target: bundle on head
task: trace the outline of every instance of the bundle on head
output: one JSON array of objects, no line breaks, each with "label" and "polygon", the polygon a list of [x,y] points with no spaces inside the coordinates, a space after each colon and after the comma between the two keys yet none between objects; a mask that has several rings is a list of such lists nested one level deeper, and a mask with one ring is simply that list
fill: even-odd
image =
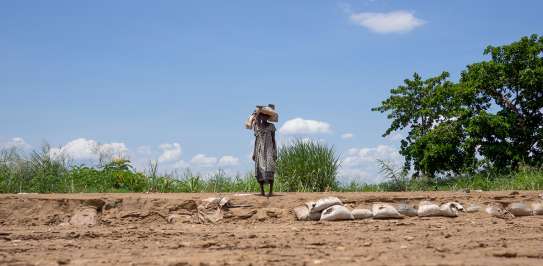
[{"label": "bundle on head", "polygon": [[275,110],[275,105],[271,104],[268,104],[268,106],[263,106],[257,105],[255,110],[247,120],[245,124],[246,129],[250,129],[254,126],[253,125],[256,120],[258,115],[265,116],[262,118],[270,122],[278,122],[278,114]]},{"label": "bundle on head", "polygon": [[268,104],[268,106],[257,106],[256,109],[256,113],[259,114],[267,115],[270,118],[266,119],[270,122],[278,122],[278,114],[275,110],[275,105],[271,104]]}]

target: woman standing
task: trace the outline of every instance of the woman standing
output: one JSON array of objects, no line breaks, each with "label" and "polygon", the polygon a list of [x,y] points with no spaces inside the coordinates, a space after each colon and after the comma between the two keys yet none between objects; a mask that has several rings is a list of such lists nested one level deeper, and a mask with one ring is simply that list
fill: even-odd
[{"label": "woman standing", "polygon": [[252,158],[255,163],[255,172],[256,178],[260,185],[260,191],[262,196],[265,196],[264,185],[266,183],[270,185],[268,197],[272,196],[273,192],[273,186],[277,157],[277,150],[275,138],[275,133],[276,129],[273,123],[268,122],[271,121],[277,121],[277,114],[275,113],[273,104],[266,107],[258,107],[253,116],[252,126],[254,131],[255,139],[254,151]]}]

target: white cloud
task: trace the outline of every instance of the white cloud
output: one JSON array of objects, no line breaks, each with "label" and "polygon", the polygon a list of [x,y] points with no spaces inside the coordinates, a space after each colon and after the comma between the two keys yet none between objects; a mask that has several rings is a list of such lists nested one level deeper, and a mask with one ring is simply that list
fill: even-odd
[{"label": "white cloud", "polygon": [[375,32],[384,34],[389,33],[408,32],[425,24],[425,21],[415,17],[413,12],[401,10],[384,13],[375,13],[371,12],[351,13],[350,16],[350,20],[359,25]]},{"label": "white cloud", "polygon": [[128,149],[124,143],[112,143],[100,144],[94,140],[82,138],[78,138],[67,143],[63,146],[59,148],[54,148],[50,149],[50,155],[53,157],[66,156],[71,159],[78,160],[97,160],[101,157],[125,157],[128,151]]},{"label": "white cloud", "polygon": [[139,154],[143,155],[147,155],[147,156],[152,154],[152,150],[150,146],[142,145],[144,146],[141,146],[137,147],[136,152]]},{"label": "white cloud", "polygon": [[350,133],[345,133],[341,135],[341,138],[344,139],[352,139],[354,136],[354,134]]},{"label": "white cloud", "polygon": [[377,147],[371,148],[352,148],[348,150],[348,156],[344,159],[343,164],[347,166],[357,165],[368,162],[376,162],[378,159],[395,161],[401,159],[401,157],[396,148],[386,145],[378,145]]},{"label": "white cloud", "polygon": [[19,137],[15,137],[10,140],[3,143],[0,143],[0,148],[7,149],[13,149],[11,148],[20,149],[26,149],[31,147],[23,138]]},{"label": "white cloud", "polygon": [[343,183],[347,184],[353,182],[353,181],[359,183],[371,183],[372,179],[376,177],[371,175],[366,171],[361,169],[355,168],[346,168],[342,167],[339,171],[338,176],[339,174],[339,180]]},{"label": "white cloud", "polygon": [[179,143],[175,143],[171,144],[166,143],[164,144],[159,145],[159,148],[163,151],[161,155],[159,156],[158,161],[159,162],[163,163],[164,162],[169,162],[177,160],[179,160],[181,156],[181,147]]},{"label": "white cloud", "polygon": [[99,144],[98,146],[98,150],[100,154],[111,157],[125,157],[125,156],[128,151],[128,149],[124,143],[106,143],[104,144]]},{"label": "white cloud", "polygon": [[391,146],[385,145],[377,145],[379,146],[367,148],[352,148],[347,151],[347,156],[343,158],[339,174],[341,182],[348,182],[353,181],[369,183],[375,183],[383,181],[383,177],[379,172],[378,163],[378,159],[390,162],[394,165],[401,165],[402,158],[397,149]]},{"label": "white cloud", "polygon": [[226,156],[223,156],[219,159],[218,164],[220,166],[235,166],[239,165],[240,161],[239,158],[232,156],[228,155],[224,155]]},{"label": "white cloud", "polygon": [[280,129],[279,132],[284,135],[303,134],[310,134],[327,133],[331,133],[331,128],[330,124],[321,121],[311,120],[307,120],[300,118],[297,118],[286,121]]},{"label": "white cloud", "polygon": [[203,154],[197,154],[191,159],[190,163],[197,166],[208,167],[214,166],[217,162],[217,158],[215,157],[209,157]]},{"label": "white cloud", "polygon": [[392,141],[398,141],[403,139],[404,137],[401,133],[397,132],[393,132],[387,136],[386,137],[387,140]]},{"label": "white cloud", "polygon": [[176,168],[188,168],[190,166],[189,163],[186,162],[182,160],[180,160],[176,162],[171,166],[175,169]]}]

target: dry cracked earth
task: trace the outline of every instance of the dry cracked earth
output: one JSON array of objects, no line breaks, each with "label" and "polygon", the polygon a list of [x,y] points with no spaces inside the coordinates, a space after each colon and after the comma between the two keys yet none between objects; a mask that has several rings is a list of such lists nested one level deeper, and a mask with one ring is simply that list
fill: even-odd
[{"label": "dry cracked earth", "polygon": [[325,196],[338,196],[349,208],[370,207],[373,202],[404,203],[415,205],[422,200],[431,200],[437,203],[457,201],[465,205],[473,203],[484,205],[517,202],[531,202],[541,200],[539,192],[471,192],[359,193],[279,193],[270,199],[252,194],[222,194],[230,199],[231,208],[225,208],[217,222],[198,220],[198,207],[203,199],[219,195],[206,193],[183,194],[0,194],[0,265],[543,265],[543,216],[529,216],[506,219],[492,217],[483,211],[475,213],[462,213],[456,218],[434,217],[408,217],[397,220],[359,220],[334,222],[296,221],[291,209],[310,200],[315,200]]}]

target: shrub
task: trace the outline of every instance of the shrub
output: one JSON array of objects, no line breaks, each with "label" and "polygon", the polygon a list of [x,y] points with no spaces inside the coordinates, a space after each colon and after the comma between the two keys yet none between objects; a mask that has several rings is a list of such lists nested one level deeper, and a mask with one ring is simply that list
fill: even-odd
[{"label": "shrub", "polygon": [[297,140],[292,143],[281,147],[278,152],[277,169],[277,180],[283,190],[288,191],[308,191],[315,192],[329,190],[337,188],[338,184],[336,178],[340,164],[339,159],[335,154],[334,148],[323,143],[312,141],[307,141]]}]

